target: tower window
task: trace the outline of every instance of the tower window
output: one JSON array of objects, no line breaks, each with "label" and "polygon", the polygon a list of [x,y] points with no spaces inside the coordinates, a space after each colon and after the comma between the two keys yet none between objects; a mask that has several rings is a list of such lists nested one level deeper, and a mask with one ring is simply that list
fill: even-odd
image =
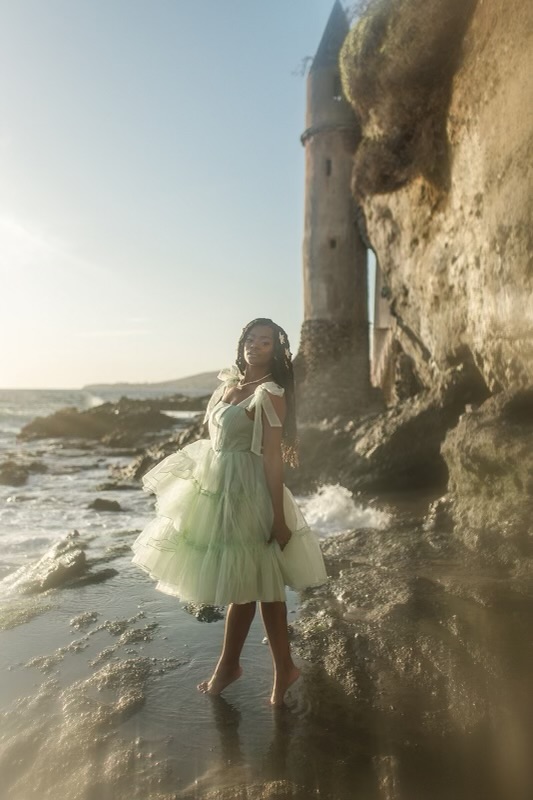
[{"label": "tower window", "polygon": [[331,249],[335,249],[337,244],[336,239],[334,238],[330,238],[329,241],[329,245]]},{"label": "tower window", "polygon": [[331,159],[326,159],[326,175],[329,176],[332,174],[332,163]]},{"label": "tower window", "polygon": [[336,101],[341,101],[343,97],[342,90],[342,86],[340,77],[337,73],[332,81],[334,81],[333,88],[333,99]]}]

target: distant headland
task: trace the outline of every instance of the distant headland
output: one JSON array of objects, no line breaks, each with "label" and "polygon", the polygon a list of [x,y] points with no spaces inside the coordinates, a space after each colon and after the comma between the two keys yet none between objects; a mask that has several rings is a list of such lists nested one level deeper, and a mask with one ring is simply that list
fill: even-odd
[{"label": "distant headland", "polygon": [[159,382],[151,382],[131,383],[127,382],[117,383],[110,383],[88,384],[81,387],[81,391],[87,391],[94,392],[110,390],[123,392],[144,390],[170,392],[192,391],[209,393],[213,391],[218,384],[217,376],[218,371],[207,372],[172,380]]}]

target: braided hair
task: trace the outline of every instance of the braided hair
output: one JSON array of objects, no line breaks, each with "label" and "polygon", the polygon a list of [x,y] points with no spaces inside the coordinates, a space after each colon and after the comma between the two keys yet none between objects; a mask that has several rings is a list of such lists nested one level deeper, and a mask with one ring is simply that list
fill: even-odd
[{"label": "braided hair", "polygon": [[298,456],[298,443],[296,421],[296,414],[294,380],[292,358],[288,337],[285,330],[268,318],[256,318],[243,327],[238,343],[236,364],[243,375],[245,373],[246,363],[244,356],[244,344],[249,331],[256,325],[264,325],[270,327],[273,332],[273,359],[271,369],[273,380],[285,390],[287,412],[283,423],[281,448],[283,461],[287,463],[292,467],[297,467],[299,463]]}]

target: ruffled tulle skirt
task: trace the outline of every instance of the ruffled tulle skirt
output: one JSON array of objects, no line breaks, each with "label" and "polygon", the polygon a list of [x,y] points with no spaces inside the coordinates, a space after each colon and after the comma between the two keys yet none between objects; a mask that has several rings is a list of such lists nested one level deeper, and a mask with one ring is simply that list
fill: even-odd
[{"label": "ruffled tulle skirt", "polygon": [[285,600],[285,585],[297,590],[323,584],[327,577],[317,535],[308,526],[290,491],[284,486],[284,518],[293,535],[283,552],[276,541],[268,542],[273,521],[273,509],[266,481],[262,459],[250,451],[213,450],[210,439],[200,439],[163,459],[142,477],[143,489],[156,495],[155,515],[131,545],[135,555],[131,560],[157,581],[156,589],[187,601],[213,605],[252,602]]}]

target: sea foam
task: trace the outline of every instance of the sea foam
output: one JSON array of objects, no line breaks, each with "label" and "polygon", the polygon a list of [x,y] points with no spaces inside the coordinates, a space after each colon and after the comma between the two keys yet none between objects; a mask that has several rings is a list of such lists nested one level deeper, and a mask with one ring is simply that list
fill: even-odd
[{"label": "sea foam", "polygon": [[309,525],[322,536],[349,531],[359,528],[385,528],[390,521],[390,515],[386,512],[356,503],[352,492],[339,484],[324,484],[315,493],[307,497],[298,497],[297,501]]}]

